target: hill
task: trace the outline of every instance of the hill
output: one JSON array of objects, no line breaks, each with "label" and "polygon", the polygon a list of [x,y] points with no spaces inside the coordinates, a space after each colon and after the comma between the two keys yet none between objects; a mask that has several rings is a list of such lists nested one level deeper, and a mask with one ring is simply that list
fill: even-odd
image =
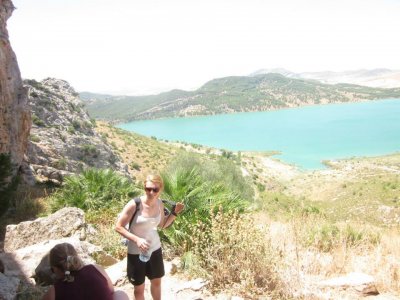
[{"label": "hill", "polygon": [[330,85],[314,80],[290,78],[276,73],[270,73],[253,76],[234,76],[211,80],[195,91],[189,91],[175,90],[157,95],[143,96],[110,96],[82,93],[81,98],[86,102],[88,110],[91,116],[98,119],[121,122],[143,119],[153,119],[169,117],[178,117],[198,115],[208,115],[239,112],[263,111],[308,105],[359,101],[366,100],[400,97],[400,88],[389,89],[368,87],[348,84],[340,84]]},{"label": "hill", "polygon": [[369,70],[365,69],[354,70],[338,72],[327,71],[321,72],[305,72],[297,73],[281,68],[277,68],[273,69],[260,69],[250,75],[252,76],[271,73],[278,73],[290,78],[305,79],[311,79],[330,84],[344,83],[361,85],[365,86],[381,88],[393,88],[400,87],[400,71],[391,70],[382,68]]}]

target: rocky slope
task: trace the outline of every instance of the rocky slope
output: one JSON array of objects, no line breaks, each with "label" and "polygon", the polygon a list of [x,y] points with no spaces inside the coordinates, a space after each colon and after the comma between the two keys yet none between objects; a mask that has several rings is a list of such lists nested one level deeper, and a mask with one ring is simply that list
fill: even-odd
[{"label": "rocky slope", "polygon": [[94,129],[94,126],[86,112],[83,104],[74,90],[66,81],[48,78],[39,83],[33,80],[25,80],[24,84],[28,91],[29,103],[32,113],[32,127],[27,156],[32,169],[39,180],[50,180],[54,182],[59,182],[65,174],[75,173],[91,167],[100,168],[111,168],[127,175],[127,166],[121,163],[119,157],[113,152],[111,148]]},{"label": "rocky slope", "polygon": [[0,0],[0,94],[0,155],[10,155],[12,166],[12,174],[15,175],[23,163],[24,157],[26,151],[31,121],[26,92],[23,86],[21,77],[16,57],[10,44],[6,22],[14,10],[14,6],[10,0]]}]

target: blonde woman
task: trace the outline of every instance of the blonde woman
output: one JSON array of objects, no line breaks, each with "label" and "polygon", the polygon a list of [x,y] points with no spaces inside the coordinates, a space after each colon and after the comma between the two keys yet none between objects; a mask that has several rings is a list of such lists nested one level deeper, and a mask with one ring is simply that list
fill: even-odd
[{"label": "blonde woman", "polygon": [[[115,230],[128,240],[128,248],[127,271],[129,281],[134,285],[134,299],[139,300],[144,300],[145,280],[145,276],[149,279],[151,284],[150,291],[154,300],[161,300],[161,279],[165,273],[160,239],[156,228],[167,228],[184,208],[184,204],[180,203],[176,204],[175,208],[167,218],[164,214],[164,205],[159,197],[164,187],[162,178],[158,175],[148,175],[144,183],[144,188],[145,194],[138,199],[131,200],[123,209],[116,223]],[[130,228],[126,230],[128,223]]]},{"label": "blonde woman", "polygon": [[114,292],[114,288],[112,283],[106,272],[99,266],[90,264],[85,266],[73,246],[68,243],[61,243],[52,248],[49,256],[51,268],[57,279],[56,283],[50,287],[46,294],[44,295],[43,300],[91,300],[129,300],[128,296],[123,291]]}]

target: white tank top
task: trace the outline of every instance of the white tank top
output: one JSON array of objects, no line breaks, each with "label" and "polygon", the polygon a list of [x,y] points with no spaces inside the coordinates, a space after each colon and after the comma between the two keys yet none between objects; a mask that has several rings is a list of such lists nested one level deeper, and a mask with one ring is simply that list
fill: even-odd
[{"label": "white tank top", "polygon": [[[157,231],[157,227],[161,220],[161,211],[160,200],[158,200],[159,210],[159,214],[155,217],[146,217],[142,216],[142,209],[143,205],[141,202],[139,209],[136,214],[129,229],[130,232],[139,237],[146,239],[150,246],[149,250],[152,252],[160,248],[161,244],[159,236]],[[135,243],[129,240],[128,245],[128,254],[140,254],[141,252]]]}]

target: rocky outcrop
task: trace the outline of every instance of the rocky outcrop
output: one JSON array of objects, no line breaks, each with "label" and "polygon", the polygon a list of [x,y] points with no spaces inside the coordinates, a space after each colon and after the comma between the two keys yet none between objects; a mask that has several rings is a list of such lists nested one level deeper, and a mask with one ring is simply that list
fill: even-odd
[{"label": "rocky outcrop", "polygon": [[101,136],[97,134],[94,128],[94,121],[90,119],[83,104],[75,91],[66,81],[52,78],[47,78],[40,82],[33,80],[25,80],[25,85],[28,90],[29,102],[32,112],[32,128],[28,151],[28,158],[32,168],[38,180],[60,182],[65,175],[79,172],[87,168],[110,168],[128,176],[127,166],[120,162],[119,158]]},{"label": "rocky outcrop", "polygon": [[4,250],[7,252],[12,252],[18,249],[32,245],[41,242],[53,239],[58,239],[68,237],[75,237],[84,240],[87,235],[86,232],[86,224],[84,218],[84,213],[81,209],[73,207],[66,207],[47,217],[37,219],[33,221],[28,221],[22,222],[17,225],[8,225],[6,228],[6,234],[4,244]]},{"label": "rocky outcrop", "polygon": [[16,299],[16,291],[36,291],[39,295],[38,297],[30,295],[23,299],[39,299],[43,292],[40,288],[40,286],[54,283],[54,278],[49,265],[48,254],[51,248],[57,244],[66,242],[72,244],[77,251],[79,255],[86,264],[96,262],[104,266],[115,264],[117,260],[110,256],[99,247],[90,243],[90,236],[95,233],[92,228],[88,234],[82,234],[82,229],[91,227],[86,224],[83,211],[77,208],[65,208],[47,217],[37,219],[31,222],[23,222],[17,225],[8,225],[6,234],[5,253],[0,253],[0,260],[4,265],[4,274],[0,272],[0,299]]},{"label": "rocky outcrop", "polygon": [[10,0],[0,0],[0,93],[0,154],[11,154],[11,161],[13,165],[12,170],[14,176],[23,163],[24,155],[26,152],[28,139],[31,123],[31,117],[29,109],[26,90],[23,85],[16,57],[10,44],[6,23],[14,10],[14,6]]}]

